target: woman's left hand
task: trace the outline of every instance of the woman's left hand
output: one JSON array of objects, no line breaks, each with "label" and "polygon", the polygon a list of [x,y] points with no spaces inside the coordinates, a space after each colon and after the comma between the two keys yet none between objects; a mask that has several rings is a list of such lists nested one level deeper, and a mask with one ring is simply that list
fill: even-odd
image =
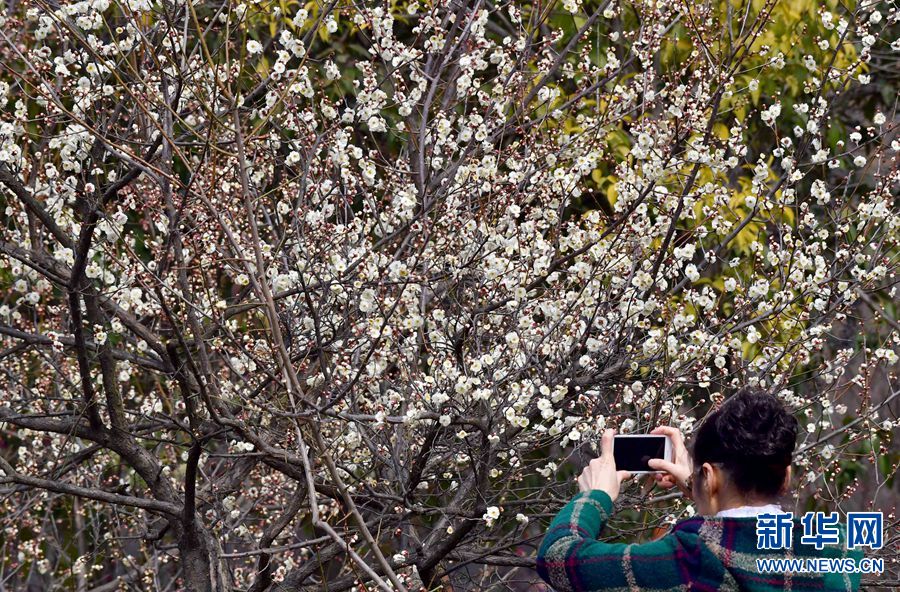
[{"label": "woman's left hand", "polygon": [[615,433],[614,429],[606,429],[601,439],[601,456],[590,461],[578,478],[579,491],[601,490],[607,493],[614,502],[618,496],[622,482],[632,476],[628,471],[617,471],[613,454],[613,438]]}]

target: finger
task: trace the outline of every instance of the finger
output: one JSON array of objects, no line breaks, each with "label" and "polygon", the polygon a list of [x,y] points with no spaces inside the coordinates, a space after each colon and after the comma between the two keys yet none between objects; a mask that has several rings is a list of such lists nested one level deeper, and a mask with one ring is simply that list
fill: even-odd
[{"label": "finger", "polygon": [[586,466],[581,473],[579,477],[579,483],[583,482],[586,483],[590,480],[590,467]]},{"label": "finger", "polygon": [[586,467],[579,476],[578,481],[580,485],[586,487],[590,480],[590,470]]},{"label": "finger", "polygon": [[660,434],[669,436],[672,441],[673,446],[679,449],[684,447],[684,440],[681,431],[676,428],[669,426],[659,426],[650,432],[652,434]]},{"label": "finger", "polygon": [[681,431],[674,427],[670,426],[661,425],[651,430],[650,434],[655,434],[668,435],[674,439],[678,439],[682,437]]},{"label": "finger", "polygon": [[629,471],[621,470],[622,471],[617,471],[616,474],[620,484],[624,481],[628,479],[631,479],[633,475]]},{"label": "finger", "polygon": [[582,492],[586,491],[586,482],[584,478],[584,477],[583,473],[582,475],[578,477],[577,481],[579,489]]},{"label": "finger", "polygon": [[613,450],[614,430],[608,427],[604,432],[601,438],[601,457],[612,458],[613,456]]},{"label": "finger", "polygon": [[661,488],[668,489],[674,486],[675,482],[673,478],[666,474],[664,475],[656,474],[655,484]]},{"label": "finger", "polygon": [[667,461],[663,459],[654,458],[649,460],[647,464],[651,468],[655,470],[660,470],[665,471],[668,473],[673,474],[673,471],[678,472],[678,467],[674,463]]}]

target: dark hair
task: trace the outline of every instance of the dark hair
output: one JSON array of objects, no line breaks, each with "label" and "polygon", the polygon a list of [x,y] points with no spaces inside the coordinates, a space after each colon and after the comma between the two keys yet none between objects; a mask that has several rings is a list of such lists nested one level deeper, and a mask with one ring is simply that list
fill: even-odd
[{"label": "dark hair", "polygon": [[798,421],[776,397],[760,389],[747,387],[740,390],[727,400],[705,420],[696,433],[692,452],[695,470],[706,462],[722,464],[725,471],[737,488],[743,493],[754,493],[767,498],[775,497],[779,493],[796,444]]}]

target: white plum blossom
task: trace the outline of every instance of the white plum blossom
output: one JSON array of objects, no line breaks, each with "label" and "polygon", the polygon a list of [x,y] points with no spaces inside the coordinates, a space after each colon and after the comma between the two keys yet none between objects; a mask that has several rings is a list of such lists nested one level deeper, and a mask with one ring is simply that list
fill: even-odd
[{"label": "white plum blossom", "polygon": [[496,506],[489,506],[485,512],[482,517],[489,527],[493,525],[494,521],[500,517],[500,509]]},{"label": "white plum blossom", "polygon": [[760,112],[760,116],[763,122],[769,125],[774,125],[775,121],[779,116],[781,112],[781,103],[775,103]]},{"label": "white plum blossom", "polygon": [[246,45],[246,49],[249,54],[253,55],[262,53],[263,47],[261,43],[252,39],[247,41]]},{"label": "white plum blossom", "polygon": [[690,263],[685,268],[685,276],[693,282],[696,282],[700,277],[699,272],[695,264]]},{"label": "white plum blossom", "polygon": [[337,66],[333,61],[330,60],[325,63],[325,71],[326,75],[329,80],[337,80],[340,76],[340,72]]}]

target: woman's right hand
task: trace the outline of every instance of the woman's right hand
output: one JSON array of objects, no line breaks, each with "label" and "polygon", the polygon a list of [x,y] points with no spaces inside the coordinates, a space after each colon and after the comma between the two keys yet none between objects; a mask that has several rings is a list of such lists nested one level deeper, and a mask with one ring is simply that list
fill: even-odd
[{"label": "woman's right hand", "polygon": [[659,426],[649,433],[669,436],[672,443],[673,455],[672,462],[662,459],[650,459],[648,463],[651,469],[665,471],[665,474],[654,474],[656,483],[662,487],[668,489],[676,485],[686,498],[692,498],[691,486],[689,480],[693,471],[692,461],[680,430],[667,426]]}]

